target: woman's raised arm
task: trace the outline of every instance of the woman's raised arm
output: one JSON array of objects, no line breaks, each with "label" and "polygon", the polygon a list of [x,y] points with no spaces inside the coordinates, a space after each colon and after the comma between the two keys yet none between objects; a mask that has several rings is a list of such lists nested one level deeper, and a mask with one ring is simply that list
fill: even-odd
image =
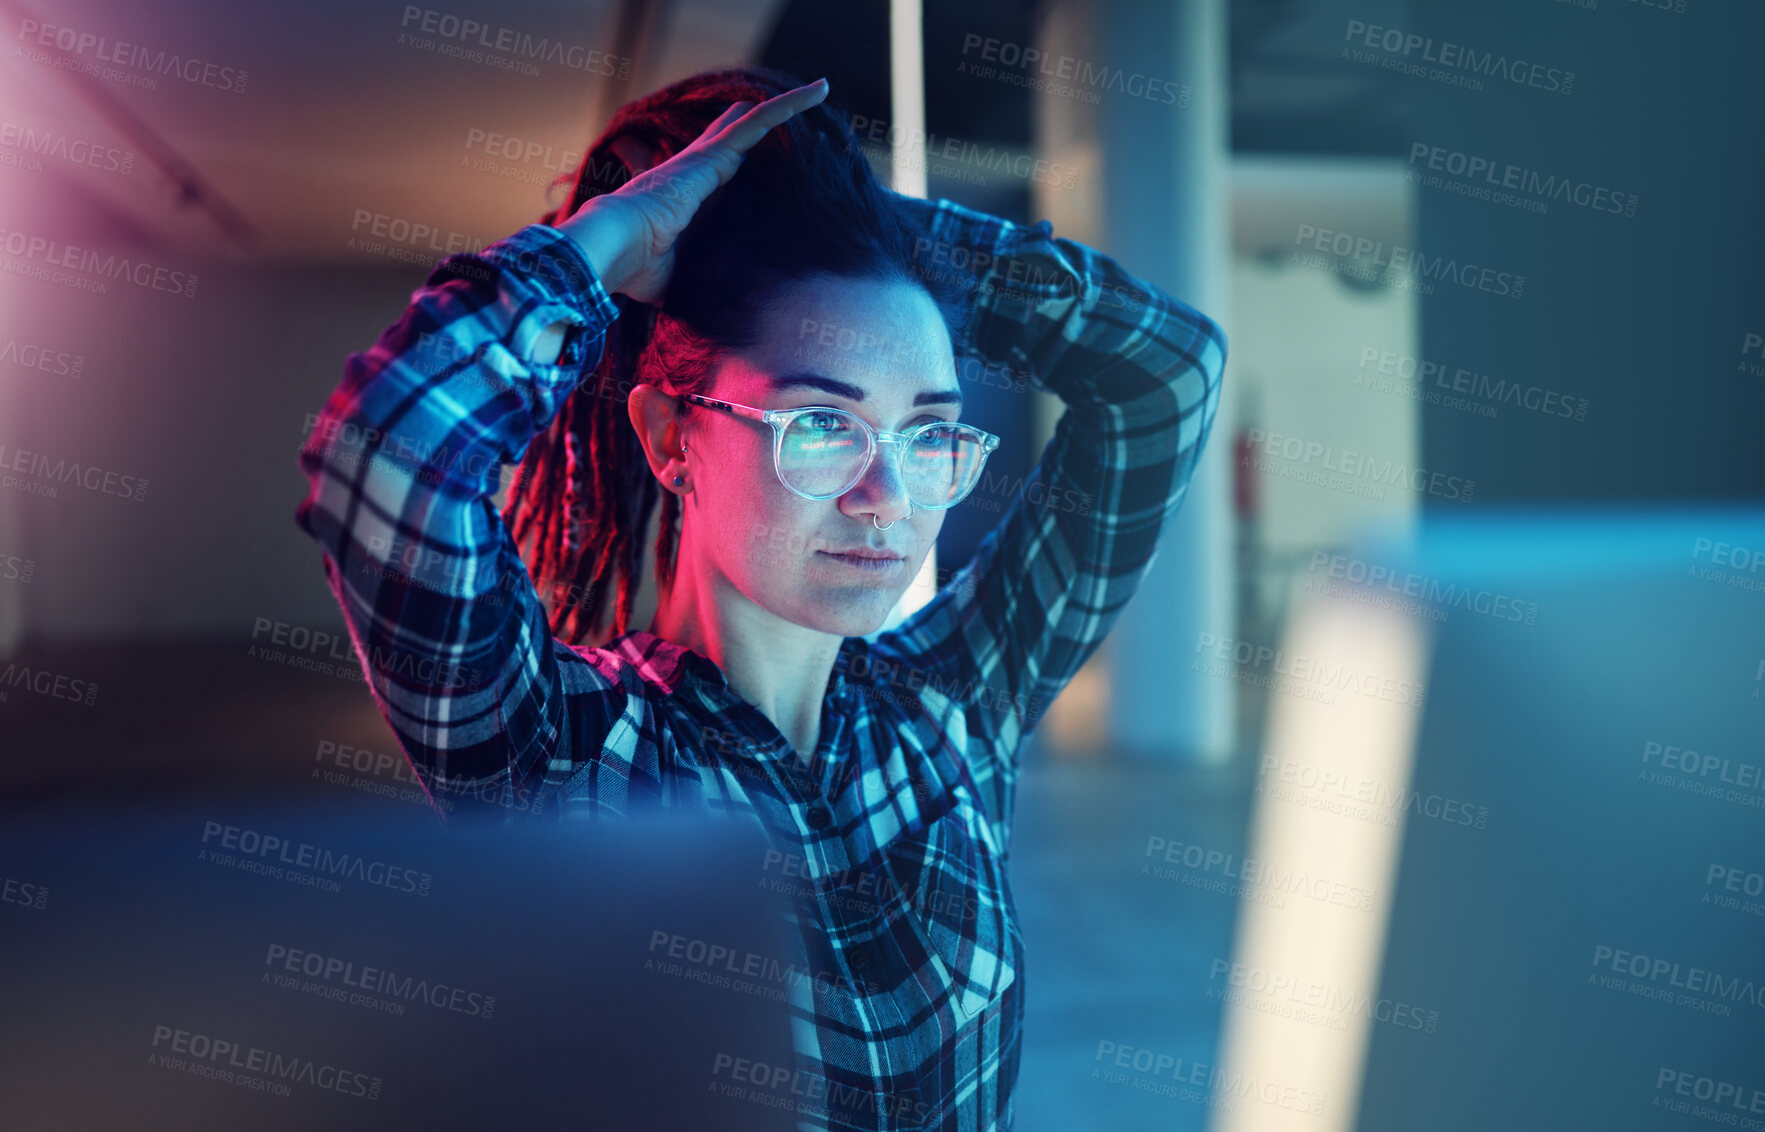
[{"label": "woman's raised arm", "polygon": [[[512,817],[544,803],[549,755],[570,750],[569,724],[610,726],[624,702],[620,690],[550,634],[544,608],[494,502],[503,464],[517,462],[595,362],[618,311],[575,242],[544,225],[532,225],[474,255],[448,258],[371,350],[349,356],[343,381],[330,396],[298,461],[312,488],[296,511],[296,523],[323,548],[327,579],[344,615],[376,701],[443,817],[466,808]],[[560,326],[578,328],[567,354],[559,358]]]},{"label": "woman's raised arm", "polygon": [[990,475],[975,495],[1007,496],[1004,516],[963,569],[925,606],[875,642],[878,653],[932,676],[927,684],[947,686],[966,708],[970,726],[969,762],[999,833],[1008,831],[1020,746],[1048,706],[1099,646],[1146,575],[1165,525],[1181,504],[1217,411],[1228,341],[1219,325],[1192,307],[1143,281],[1092,248],[1054,236],[1047,220],[1025,227],[946,201],[930,202],[902,196],[896,199],[925,227],[919,250],[926,270],[969,273],[978,283],[968,329],[956,348],[959,375],[984,365],[996,384],[1038,388],[1058,395],[1067,406],[1039,462],[1021,486]]},{"label": "woman's raised arm", "polygon": [[[464,809],[509,818],[533,812],[586,761],[596,758],[624,707],[628,691],[551,633],[544,605],[494,502],[504,464],[516,464],[600,360],[609,328],[620,314],[612,290],[639,301],[660,301],[672,270],[675,242],[703,201],[739,168],[746,153],[774,126],[826,97],[821,81],[755,104],[736,102],[678,154],[585,205],[556,228],[535,223],[477,253],[445,259],[371,351],[351,355],[298,460],[312,488],[296,510],[296,524],[322,547],[328,583],[341,608],[376,701],[443,817]],[[624,766],[613,771],[634,777],[644,769]],[[624,414],[623,401],[602,408]]]}]

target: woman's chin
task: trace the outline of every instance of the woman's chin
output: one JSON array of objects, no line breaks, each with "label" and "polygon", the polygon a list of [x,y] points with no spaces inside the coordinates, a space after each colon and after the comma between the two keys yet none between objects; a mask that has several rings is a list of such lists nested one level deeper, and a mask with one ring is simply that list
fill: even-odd
[{"label": "woman's chin", "polygon": [[843,637],[867,636],[882,628],[905,587],[891,587],[885,588],[857,588],[839,587],[826,592],[822,599],[804,607],[800,602],[789,619],[806,627]]}]

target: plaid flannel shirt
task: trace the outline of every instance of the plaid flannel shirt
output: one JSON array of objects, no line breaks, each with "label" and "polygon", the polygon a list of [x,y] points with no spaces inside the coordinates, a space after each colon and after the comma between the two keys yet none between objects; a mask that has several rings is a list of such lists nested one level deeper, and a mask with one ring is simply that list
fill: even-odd
[{"label": "plaid flannel shirt", "polygon": [[[927,232],[917,248],[930,270],[965,271],[977,279],[972,322],[957,346],[959,373],[977,365],[1060,397],[1067,407],[1036,467],[968,565],[895,629],[842,641],[824,701],[818,750],[798,754],[765,715],[735,694],[715,662],[640,630],[588,649],[552,638],[543,604],[493,501],[504,464],[515,463],[596,365],[618,310],[575,244],[551,227],[535,223],[477,253],[444,259],[372,350],[353,355],[298,459],[311,485],[295,520],[315,540],[375,698],[442,817],[491,812],[504,820],[568,820],[623,814],[642,806],[692,807],[761,823],[789,863],[800,969],[819,973],[787,988],[798,1070],[791,1088],[799,1129],[1010,1129],[1021,1044],[1023,946],[1004,869],[1021,747],[1046,707],[1099,646],[1151,564],[1161,530],[1182,501],[1217,409],[1227,341],[1217,324],[1086,246],[956,205],[900,198]],[[560,321],[572,328],[554,365],[533,361],[536,336]]]}]

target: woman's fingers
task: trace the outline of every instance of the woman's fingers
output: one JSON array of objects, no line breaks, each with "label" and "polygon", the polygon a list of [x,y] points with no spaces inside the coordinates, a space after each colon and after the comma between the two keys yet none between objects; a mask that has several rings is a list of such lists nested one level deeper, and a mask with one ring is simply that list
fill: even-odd
[{"label": "woman's fingers", "polygon": [[722,130],[755,105],[750,101],[739,101],[732,104],[702,131],[700,138],[713,138]]},{"label": "woman's fingers", "polygon": [[[707,197],[733,176],[747,154],[771,129],[824,100],[829,89],[825,78],[757,103],[739,100],[725,109],[686,147],[660,163],[644,169],[612,193],[591,199],[559,227],[588,249],[592,262],[610,290],[618,290],[641,302],[657,302],[665,292],[672,270],[673,245]],[[627,165],[648,164],[647,159],[620,154]]]},{"label": "woman's fingers", "polygon": [[[716,118],[688,148],[707,160],[706,165],[684,164],[680,173],[692,177],[692,189],[671,184],[666,196],[682,195],[698,199],[730,178],[749,150],[774,127],[823,100],[828,92],[828,82],[824,79],[767,99],[757,105],[750,101],[737,101]],[[711,173],[715,183],[700,184],[697,176],[707,169]],[[686,158],[686,150],[679,157]]]},{"label": "woman's fingers", "polygon": [[773,128],[796,114],[821,102],[829,91],[828,81],[824,78],[768,99],[744,113],[733,125],[729,125],[716,142],[742,153],[750,149]]}]

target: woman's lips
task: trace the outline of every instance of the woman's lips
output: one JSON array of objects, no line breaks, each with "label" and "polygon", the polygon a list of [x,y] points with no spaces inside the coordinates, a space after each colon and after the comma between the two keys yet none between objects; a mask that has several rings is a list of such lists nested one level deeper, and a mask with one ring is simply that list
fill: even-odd
[{"label": "woman's lips", "polygon": [[863,556],[858,554],[817,551],[817,554],[861,571],[878,574],[885,574],[901,568],[906,560],[902,557],[885,557]]}]

